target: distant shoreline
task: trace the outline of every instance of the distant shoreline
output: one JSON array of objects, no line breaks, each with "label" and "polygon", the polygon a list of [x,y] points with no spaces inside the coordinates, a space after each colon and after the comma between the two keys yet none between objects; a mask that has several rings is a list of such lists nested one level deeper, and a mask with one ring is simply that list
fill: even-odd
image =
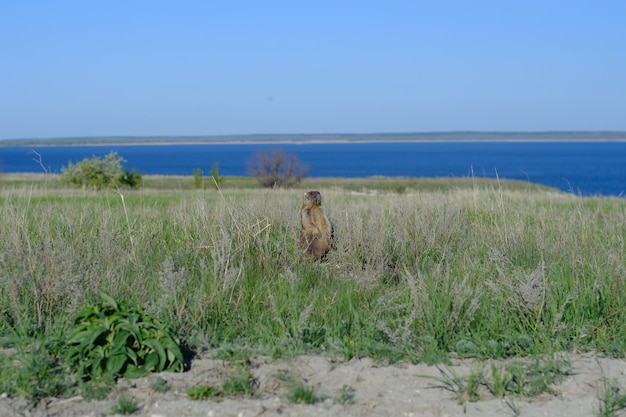
[{"label": "distant shoreline", "polygon": [[6,139],[0,141],[0,147],[10,146],[134,146],[213,145],[282,145],[286,144],[293,145],[322,144],[404,143],[505,142],[626,142],[626,131],[563,131],[561,132],[445,132],[399,133],[345,134],[272,134],[173,136],[101,136]]},{"label": "distant shoreline", "polygon": [[278,140],[274,141],[217,141],[213,142],[205,141],[173,141],[169,142],[149,141],[125,142],[78,142],[74,143],[60,142],[46,142],[4,143],[0,140],[0,148],[5,147],[25,147],[34,146],[41,147],[84,146],[166,146],[209,145],[297,145],[332,144],[398,143],[586,143],[617,143],[626,142],[626,138],[615,138],[613,139],[435,139],[429,140],[425,139],[407,140],[321,140],[299,141]]}]

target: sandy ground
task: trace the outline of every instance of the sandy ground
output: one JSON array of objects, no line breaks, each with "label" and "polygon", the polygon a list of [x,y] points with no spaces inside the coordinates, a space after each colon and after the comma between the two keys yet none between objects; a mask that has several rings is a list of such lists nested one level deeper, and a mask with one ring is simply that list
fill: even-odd
[{"label": "sandy ground", "polygon": [[[546,393],[534,398],[520,398],[496,399],[485,390],[480,401],[459,403],[454,393],[443,388],[441,382],[430,377],[442,377],[438,367],[421,364],[399,364],[391,366],[379,366],[370,359],[354,359],[348,362],[338,361],[319,356],[302,356],[286,360],[276,360],[269,358],[254,358],[249,366],[256,381],[256,393],[252,398],[238,397],[225,398],[218,400],[192,400],[186,395],[187,388],[205,385],[220,386],[226,377],[236,371],[238,364],[201,357],[193,361],[189,371],[182,373],[161,373],[134,380],[120,380],[107,399],[100,401],[86,401],[80,397],[61,399],[49,398],[34,407],[19,399],[0,397],[0,416],[7,417],[21,416],[38,417],[66,416],[71,417],[85,416],[92,417],[113,415],[112,410],[120,395],[134,399],[140,406],[133,416],[165,417],[258,416],[312,416],[316,417],[335,416],[483,416],[560,416],[577,417],[598,416],[600,403],[599,395],[606,388],[606,380],[616,379],[622,387],[626,387],[626,361],[599,357],[592,354],[564,355],[571,363],[573,374],[554,387],[553,393]],[[292,403],[285,398],[286,384],[281,375],[289,375],[305,383],[327,399],[312,405]],[[449,369],[461,377],[483,366],[473,360],[454,361]],[[343,387],[348,387],[354,392],[353,403],[344,405],[337,398]],[[166,380],[169,390],[161,395],[150,387],[157,378]]]}]

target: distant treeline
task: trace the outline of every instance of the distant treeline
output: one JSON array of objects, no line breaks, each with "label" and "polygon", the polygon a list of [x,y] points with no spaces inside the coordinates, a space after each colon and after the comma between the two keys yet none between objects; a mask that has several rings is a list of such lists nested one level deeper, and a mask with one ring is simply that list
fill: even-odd
[{"label": "distant treeline", "polygon": [[131,144],[202,143],[231,143],[244,142],[248,143],[283,142],[289,142],[302,143],[320,141],[368,141],[372,142],[391,141],[619,141],[626,140],[626,131],[557,131],[535,132],[493,132],[459,131],[457,132],[433,132],[348,134],[344,133],[334,134],[265,134],[231,135],[166,136],[103,136],[81,137],[37,138],[11,139],[0,140],[0,146],[65,145]]}]

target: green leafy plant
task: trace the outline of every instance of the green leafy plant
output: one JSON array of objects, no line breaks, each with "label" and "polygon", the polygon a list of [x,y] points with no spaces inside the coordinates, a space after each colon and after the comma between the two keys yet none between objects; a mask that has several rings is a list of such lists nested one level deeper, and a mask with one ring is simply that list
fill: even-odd
[{"label": "green leafy plant", "polygon": [[186,390],[187,395],[190,399],[195,400],[205,400],[211,398],[215,399],[221,395],[221,390],[213,386],[205,385],[200,385],[202,386],[191,387]]},{"label": "green leafy plant", "polygon": [[123,168],[119,180],[120,184],[125,185],[131,188],[137,188],[141,185],[142,177],[141,173],[134,169],[131,170],[127,168]]},{"label": "green leafy plant", "polygon": [[97,378],[104,375],[134,377],[142,376],[150,372],[183,370],[183,356],[177,337],[165,325],[143,313],[139,308],[132,308],[117,302],[111,296],[102,293],[100,302],[86,306],[80,310],[74,320],[68,343],[68,360],[81,378]]},{"label": "green leafy plant", "polygon": [[139,185],[142,177],[137,171],[123,168],[122,163],[126,161],[115,152],[111,152],[103,157],[94,156],[90,158],[85,158],[81,161],[76,163],[69,162],[67,166],[62,167],[61,181],[70,184],[86,188],[100,189],[105,188],[113,188],[123,185],[127,185],[133,188]]}]

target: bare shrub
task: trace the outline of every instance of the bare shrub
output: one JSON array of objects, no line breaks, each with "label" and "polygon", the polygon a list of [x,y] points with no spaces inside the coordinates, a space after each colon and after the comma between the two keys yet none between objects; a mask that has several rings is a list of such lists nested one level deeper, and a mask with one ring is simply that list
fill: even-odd
[{"label": "bare shrub", "polygon": [[259,151],[252,156],[248,162],[249,173],[256,178],[262,187],[281,188],[287,188],[296,184],[308,175],[309,168],[301,163],[297,155],[285,152],[280,149],[275,149],[271,151]]}]

